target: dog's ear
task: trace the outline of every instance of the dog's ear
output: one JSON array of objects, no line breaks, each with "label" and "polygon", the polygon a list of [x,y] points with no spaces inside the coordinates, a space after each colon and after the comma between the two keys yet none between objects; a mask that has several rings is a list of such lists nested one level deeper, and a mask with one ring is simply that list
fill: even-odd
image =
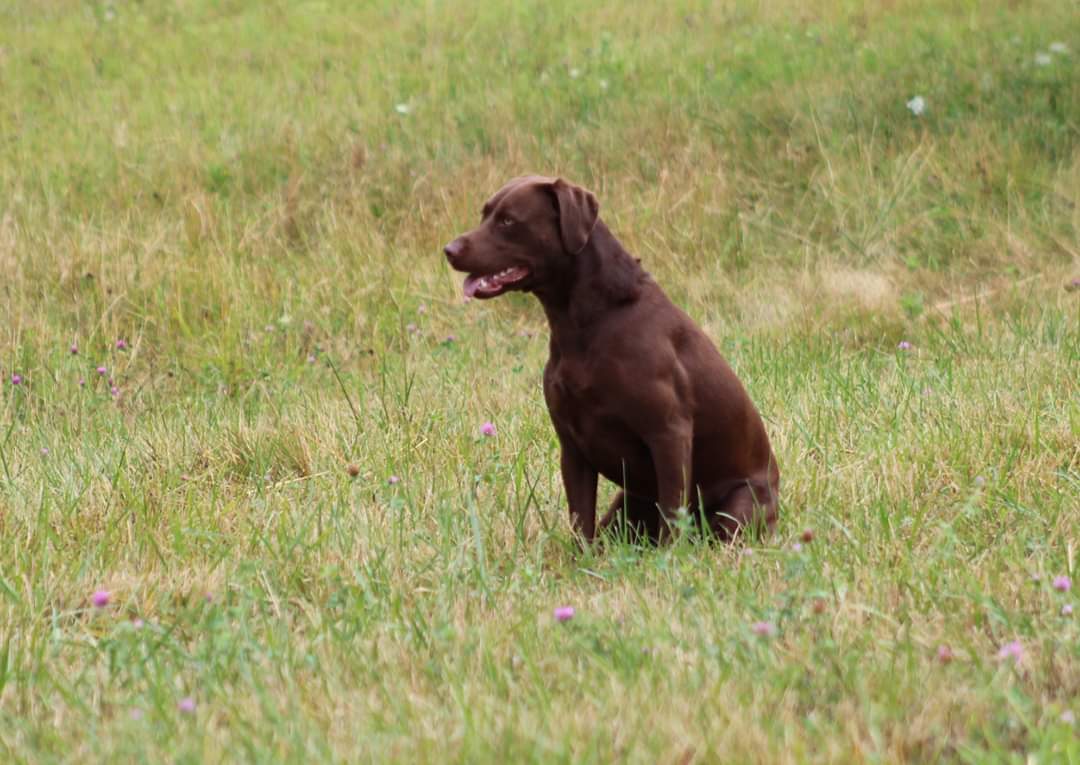
[{"label": "dog's ear", "polygon": [[576,254],[583,250],[588,241],[597,222],[599,205],[595,195],[585,189],[566,181],[561,178],[556,178],[551,185],[555,195],[559,212],[561,237],[564,247],[570,254]]}]

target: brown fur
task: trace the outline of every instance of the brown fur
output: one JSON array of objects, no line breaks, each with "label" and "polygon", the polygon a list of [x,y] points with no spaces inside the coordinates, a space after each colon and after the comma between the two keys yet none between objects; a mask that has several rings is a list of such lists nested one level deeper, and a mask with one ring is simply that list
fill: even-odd
[{"label": "brown fur", "polygon": [[[665,538],[681,507],[726,540],[746,526],[770,528],[776,523],[779,473],[761,418],[735,374],[698,326],[669,300],[636,259],[629,255],[599,218],[597,200],[590,192],[560,179],[530,176],[512,180],[486,202],[480,226],[449,243],[444,250],[453,268],[469,273],[465,286],[476,285],[476,297],[492,297],[512,289],[533,292],[541,301],[551,329],[550,356],[544,371],[544,394],[561,448],[561,467],[573,528],[587,541],[595,537],[598,474],[622,487],[599,528],[623,520],[630,531],[658,540]],[[491,275],[503,272],[506,283]]]}]

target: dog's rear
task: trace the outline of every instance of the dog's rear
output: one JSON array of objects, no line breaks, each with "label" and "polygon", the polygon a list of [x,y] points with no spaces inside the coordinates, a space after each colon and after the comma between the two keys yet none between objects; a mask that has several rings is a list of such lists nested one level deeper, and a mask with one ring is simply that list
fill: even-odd
[{"label": "dog's rear", "polygon": [[598,205],[592,193],[559,179],[532,176],[511,181],[486,202],[481,226],[446,245],[445,252],[453,268],[467,273],[464,289],[467,295],[486,299],[513,290],[533,292],[543,305],[551,330],[550,356],[544,374],[545,399],[561,446],[561,466],[573,527],[588,540],[595,535],[597,476],[602,475],[622,487],[600,527],[622,520],[656,540],[664,537],[681,508],[704,520],[717,535],[728,539],[747,527],[770,528],[776,523],[779,473],[762,420],[738,378],[698,326],[669,300],[598,218]]}]

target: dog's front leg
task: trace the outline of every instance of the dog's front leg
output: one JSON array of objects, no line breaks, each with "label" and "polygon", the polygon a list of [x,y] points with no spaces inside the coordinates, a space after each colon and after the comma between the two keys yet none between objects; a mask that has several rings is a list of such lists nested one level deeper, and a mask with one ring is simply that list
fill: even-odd
[{"label": "dog's front leg", "polygon": [[573,529],[587,543],[591,543],[595,537],[596,505],[598,473],[585,459],[575,445],[561,438],[561,471],[569,507],[570,518]]},{"label": "dog's front leg", "polygon": [[657,500],[663,521],[660,525],[660,539],[670,538],[673,524],[689,504],[692,457],[692,427],[680,423],[671,426],[649,439],[648,444],[656,473],[658,495]]}]

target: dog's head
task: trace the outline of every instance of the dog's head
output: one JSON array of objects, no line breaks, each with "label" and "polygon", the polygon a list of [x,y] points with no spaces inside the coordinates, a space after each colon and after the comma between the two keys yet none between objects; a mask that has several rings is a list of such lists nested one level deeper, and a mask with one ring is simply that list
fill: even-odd
[{"label": "dog's head", "polygon": [[509,181],[484,204],[480,226],[448,243],[444,250],[450,264],[455,270],[467,273],[463,288],[466,297],[491,298],[510,290],[531,291],[558,278],[571,264],[574,256],[586,246],[597,222],[598,202],[592,193],[560,178],[525,176]]}]

